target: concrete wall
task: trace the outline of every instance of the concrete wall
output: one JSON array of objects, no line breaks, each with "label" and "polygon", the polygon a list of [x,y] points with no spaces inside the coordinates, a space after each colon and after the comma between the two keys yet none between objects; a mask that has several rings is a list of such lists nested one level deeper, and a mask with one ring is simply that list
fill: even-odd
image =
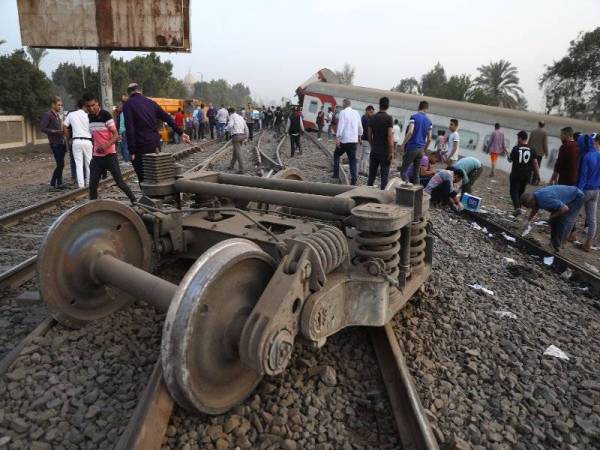
[{"label": "concrete wall", "polygon": [[48,143],[47,136],[40,132],[38,124],[34,125],[28,121],[23,116],[9,115],[0,115],[0,151],[8,149],[22,148],[28,146],[36,146]]}]

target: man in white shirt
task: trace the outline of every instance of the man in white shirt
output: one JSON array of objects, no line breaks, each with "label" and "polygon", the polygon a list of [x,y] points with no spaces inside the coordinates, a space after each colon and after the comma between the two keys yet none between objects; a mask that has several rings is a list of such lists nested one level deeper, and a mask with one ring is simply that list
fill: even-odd
[{"label": "man in white shirt", "polygon": [[233,146],[233,152],[232,159],[230,163],[229,170],[233,170],[236,160],[238,163],[238,173],[244,173],[244,161],[242,153],[242,144],[247,137],[249,132],[246,122],[242,116],[236,113],[235,108],[229,108],[228,113],[228,123],[226,128],[231,137]]},{"label": "man in white shirt", "polygon": [[351,101],[345,98],[343,102],[344,109],[340,112],[337,126],[336,139],[336,149],[334,152],[334,159],[333,178],[339,178],[339,171],[340,157],[345,153],[347,154],[350,166],[351,180],[351,185],[356,185],[357,179],[357,167],[356,152],[357,144],[362,142],[361,137],[363,133],[363,129],[359,113],[351,108]]},{"label": "man in white shirt", "polygon": [[458,119],[450,119],[449,129],[451,133],[448,138],[447,145],[447,165],[452,166],[459,158],[459,151],[460,137],[458,132],[459,124]]},{"label": "man in white shirt", "polygon": [[229,120],[229,114],[227,110],[222,103],[220,110],[219,108],[216,115],[217,127],[217,136],[219,139],[223,138],[225,130]]},{"label": "man in white shirt", "polygon": [[67,115],[64,121],[64,132],[67,137],[69,133],[68,127],[71,126],[72,136],[72,151],[75,163],[76,171],[76,176],[78,187],[81,188],[88,186],[90,175],[90,164],[92,157],[93,144],[90,129],[88,112],[83,109],[83,103],[81,100],[78,105],[80,109],[71,112]]}]

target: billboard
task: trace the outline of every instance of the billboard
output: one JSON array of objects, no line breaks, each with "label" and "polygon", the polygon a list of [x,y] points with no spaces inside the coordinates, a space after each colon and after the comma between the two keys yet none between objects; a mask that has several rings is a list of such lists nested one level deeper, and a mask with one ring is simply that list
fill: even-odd
[{"label": "billboard", "polygon": [[189,16],[190,18],[190,0],[17,0],[20,24],[22,44],[35,47],[74,49],[102,49],[152,51],[168,51],[187,52],[191,51]]}]

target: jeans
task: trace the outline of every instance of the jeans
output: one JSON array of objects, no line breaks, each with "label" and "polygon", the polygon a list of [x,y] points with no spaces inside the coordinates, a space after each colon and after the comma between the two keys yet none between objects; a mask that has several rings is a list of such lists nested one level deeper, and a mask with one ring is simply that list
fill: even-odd
[{"label": "jeans", "polygon": [[118,159],[116,154],[111,154],[106,156],[100,157],[94,156],[90,164],[90,183],[89,185],[90,199],[97,199],[97,191],[102,172],[106,170],[110,172],[117,185],[127,196],[133,204],[136,200],[135,196],[123,179],[120,169]]},{"label": "jeans", "polygon": [[214,139],[214,132],[216,125],[216,121],[213,119],[209,119],[209,127],[211,139]]},{"label": "jeans", "polygon": [[333,128],[330,124],[329,126],[328,124],[327,135],[328,140],[331,140],[333,136]]},{"label": "jeans", "polygon": [[81,188],[88,185],[90,178],[90,164],[92,157],[92,153],[93,145],[91,140],[74,139],[72,145],[72,151],[75,161],[77,183],[79,188]]},{"label": "jeans", "polygon": [[[420,170],[418,170],[420,166],[420,162],[422,158],[424,153],[424,149],[414,149],[412,150],[405,150],[402,160],[402,165],[400,169],[401,175],[405,181],[408,181],[416,185],[420,184]],[[413,171],[409,179],[406,180],[404,174],[407,170],[411,163],[414,167],[418,169]]]},{"label": "jeans", "polygon": [[371,151],[371,147],[368,141],[363,139],[362,144],[360,148],[359,154],[357,158],[358,162],[358,170],[359,174],[366,174],[370,173],[369,170],[369,164]]},{"label": "jeans", "polygon": [[242,152],[242,145],[245,138],[245,134],[237,134],[232,136],[233,153],[229,168],[231,171],[234,167],[237,160],[238,166],[238,172],[243,174],[244,170],[244,158]]},{"label": "jeans", "polygon": [[529,181],[530,177],[530,172],[525,174],[511,174],[509,180],[509,186],[510,194],[514,209],[516,210],[521,207],[521,203],[520,198],[523,194]]},{"label": "jeans", "polygon": [[378,172],[379,168],[381,168],[381,190],[385,189],[388,183],[389,174],[391,162],[389,160],[387,155],[378,152],[374,152],[370,154],[370,159],[368,181],[368,186],[373,186]]},{"label": "jeans", "polygon": [[247,122],[247,126],[249,131],[249,135],[248,137],[251,142],[253,139],[254,127],[254,123],[252,122]]},{"label": "jeans", "polygon": [[222,123],[220,122],[218,123],[217,124],[217,136],[220,140],[221,139],[225,136],[225,131],[226,123]]},{"label": "jeans", "polygon": [[131,162],[131,157],[129,151],[126,134],[124,133],[125,134],[121,134],[121,138],[120,147],[122,156],[124,161],[127,162]]},{"label": "jeans", "polygon": [[[536,175],[535,171],[532,171],[531,180],[531,184],[537,184],[540,182],[540,178]],[[538,162],[539,168],[541,173],[543,155],[538,155],[537,154],[536,159]]]},{"label": "jeans", "polygon": [[51,149],[55,160],[56,166],[53,172],[50,183],[54,188],[63,184],[63,180],[62,176],[64,167],[64,160],[66,149],[65,144],[50,144]]},{"label": "jeans", "polygon": [[340,157],[345,153],[347,154],[349,162],[351,177],[351,184],[356,186],[357,178],[357,170],[356,151],[357,143],[341,143],[339,147],[335,149],[334,153],[334,157],[333,178],[339,178]]},{"label": "jeans", "polygon": [[600,190],[585,190],[584,193],[584,204],[586,217],[587,229],[587,240],[592,241],[595,237],[597,229],[597,208]]},{"label": "jeans", "polygon": [[179,144],[180,142],[180,137],[178,133],[174,132],[173,133],[173,138],[174,144]]},{"label": "jeans", "polygon": [[431,201],[435,204],[440,204],[444,205],[448,203],[452,189],[451,182],[448,180],[446,180],[431,190]]},{"label": "jeans", "polygon": [[551,232],[551,244],[557,251],[562,244],[568,237],[572,231],[578,215],[584,203],[584,195],[577,195],[577,197],[567,205],[570,211],[554,219],[550,220]]},{"label": "jeans", "polygon": [[293,158],[296,148],[300,153],[302,152],[301,147],[300,134],[290,134],[291,151],[291,155]]}]

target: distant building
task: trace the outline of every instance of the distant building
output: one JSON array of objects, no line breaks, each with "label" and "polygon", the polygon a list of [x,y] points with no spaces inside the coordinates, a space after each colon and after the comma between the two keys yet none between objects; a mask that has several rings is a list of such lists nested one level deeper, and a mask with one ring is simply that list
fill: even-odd
[{"label": "distant building", "polygon": [[192,74],[191,69],[189,69],[187,75],[183,78],[183,83],[187,90],[191,97],[194,91],[194,86],[198,81],[198,79]]}]

